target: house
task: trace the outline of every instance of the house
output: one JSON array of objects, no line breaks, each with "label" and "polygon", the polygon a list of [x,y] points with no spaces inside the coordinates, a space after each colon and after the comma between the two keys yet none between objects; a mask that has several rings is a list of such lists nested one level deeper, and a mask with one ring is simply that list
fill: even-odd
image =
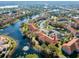
[{"label": "house", "polygon": [[79,24],[79,20],[77,19],[72,18],[72,20],[73,20],[78,24]]},{"label": "house", "polygon": [[1,20],[0,22],[0,26],[4,25],[3,24]]},{"label": "house", "polygon": [[10,22],[14,20],[11,18],[9,18],[3,21],[4,24]]},{"label": "house", "polygon": [[67,43],[64,43],[62,46],[62,50],[69,55],[71,55],[74,51],[79,52],[79,39],[77,38],[73,38],[72,40]]},{"label": "house", "polygon": [[59,22],[68,22],[68,19],[62,18],[57,21]]},{"label": "house", "polygon": [[77,30],[73,28],[69,25],[65,25],[64,28],[65,28],[71,32],[71,33],[75,35],[77,32]]},{"label": "house", "polygon": [[[65,25],[64,28],[65,28],[71,32],[71,33],[77,37],[79,37],[79,33],[78,29],[79,25],[75,24],[70,24],[72,25]],[[74,29],[74,27],[75,27],[75,28]]]},{"label": "house", "polygon": [[7,49],[9,46],[9,44],[5,44],[6,41],[7,43],[7,38],[6,38],[2,36],[0,36],[0,51],[3,51],[3,49]]},{"label": "house", "polygon": [[71,22],[71,27],[77,29],[79,29],[79,24],[78,24],[74,22],[72,24]]}]

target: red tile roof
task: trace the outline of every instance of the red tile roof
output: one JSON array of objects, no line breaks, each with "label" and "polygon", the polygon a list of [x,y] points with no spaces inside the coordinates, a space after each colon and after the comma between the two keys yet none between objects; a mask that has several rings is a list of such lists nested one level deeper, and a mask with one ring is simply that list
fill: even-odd
[{"label": "red tile roof", "polygon": [[76,34],[77,30],[73,28],[69,25],[67,25],[63,27],[67,29],[70,31],[72,31],[70,32]]},{"label": "red tile roof", "polygon": [[12,18],[9,18],[3,21],[3,23],[5,23],[9,22],[13,20]]},{"label": "red tile roof", "polygon": [[72,40],[67,43],[64,43],[62,46],[63,50],[68,54],[70,55],[71,54],[75,51],[79,52],[79,39],[77,38],[73,38]]},{"label": "red tile roof", "polygon": [[42,32],[40,31],[39,30],[36,34],[38,35],[39,39],[44,40],[42,41],[47,41],[49,43],[53,43],[53,44],[57,42],[57,38],[56,40],[55,35],[53,38],[49,36],[48,36]]},{"label": "red tile roof", "polygon": [[30,30],[33,31],[35,31],[39,29],[35,27],[34,24],[30,23],[31,24],[28,24]]},{"label": "red tile roof", "polygon": [[53,38],[49,36],[48,36],[38,29],[32,24],[29,24],[29,29],[35,33],[38,37],[40,39],[43,41],[47,41],[49,43],[54,43],[52,44],[57,43],[57,39],[55,35]]},{"label": "red tile roof", "polygon": [[78,41],[79,39],[75,38],[73,39],[67,43],[64,43],[63,46],[65,45],[70,46]]},{"label": "red tile roof", "polygon": [[77,19],[71,19],[73,20],[78,24],[79,24],[79,20]]}]

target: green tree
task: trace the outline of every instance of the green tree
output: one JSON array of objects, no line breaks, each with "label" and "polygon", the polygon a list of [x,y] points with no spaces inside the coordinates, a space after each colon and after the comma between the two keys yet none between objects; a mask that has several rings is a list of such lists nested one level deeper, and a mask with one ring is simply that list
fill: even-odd
[{"label": "green tree", "polygon": [[51,58],[51,57],[55,58],[53,57],[58,57],[58,53],[59,51],[57,47],[55,45],[49,44],[50,45],[46,46],[42,52],[43,57]]},{"label": "green tree", "polygon": [[21,28],[24,34],[25,33],[28,31],[28,24],[24,23],[22,23]]},{"label": "green tree", "polygon": [[27,54],[26,53],[25,58],[38,58],[40,57],[36,54]]}]

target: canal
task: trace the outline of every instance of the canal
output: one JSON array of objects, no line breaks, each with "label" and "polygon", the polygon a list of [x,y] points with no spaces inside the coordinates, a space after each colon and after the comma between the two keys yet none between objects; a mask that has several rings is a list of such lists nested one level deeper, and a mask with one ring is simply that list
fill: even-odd
[{"label": "canal", "polygon": [[[9,36],[13,38],[15,38],[13,39],[17,42],[17,46],[14,52],[11,57],[14,58],[18,57],[22,57],[24,54],[33,53],[39,53],[32,48],[28,38],[24,38],[20,30],[20,25],[25,22],[27,22],[27,19],[22,19],[24,20],[19,20],[21,21],[14,23],[16,24],[10,25],[7,27],[3,28],[3,30],[0,30],[0,34],[3,35],[4,35],[4,34]],[[26,50],[23,50],[24,46],[27,46],[28,48],[28,50],[24,51]]]}]

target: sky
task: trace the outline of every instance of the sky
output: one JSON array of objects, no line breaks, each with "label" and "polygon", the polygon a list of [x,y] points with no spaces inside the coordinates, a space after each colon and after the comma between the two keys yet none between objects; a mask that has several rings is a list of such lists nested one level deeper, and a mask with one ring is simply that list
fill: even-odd
[{"label": "sky", "polygon": [[79,1],[79,0],[0,0],[1,1]]}]

